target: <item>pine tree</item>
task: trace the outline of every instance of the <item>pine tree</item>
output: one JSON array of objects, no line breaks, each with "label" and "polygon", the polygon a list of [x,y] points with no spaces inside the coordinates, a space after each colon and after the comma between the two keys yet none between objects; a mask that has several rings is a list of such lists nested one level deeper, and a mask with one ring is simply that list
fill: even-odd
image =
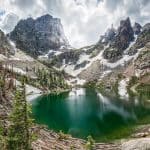
[{"label": "pine tree", "polygon": [[[2,125],[2,122],[0,120],[0,148],[3,150],[7,149],[6,148],[6,144],[4,134],[4,129]],[[0,117],[0,119],[1,119],[1,118]]]},{"label": "pine tree", "polygon": [[10,116],[10,126],[8,130],[7,147],[8,150],[30,150],[31,148],[31,135],[29,132],[29,127],[31,126],[32,122],[32,121],[29,116],[29,112],[26,100],[25,91],[25,86],[24,81],[19,88],[20,89],[16,89],[14,101],[13,108],[13,110]]}]

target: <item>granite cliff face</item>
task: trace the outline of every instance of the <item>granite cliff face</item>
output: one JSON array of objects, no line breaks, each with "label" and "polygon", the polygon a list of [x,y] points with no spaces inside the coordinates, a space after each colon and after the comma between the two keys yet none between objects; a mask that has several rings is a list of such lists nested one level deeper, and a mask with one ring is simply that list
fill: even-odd
[{"label": "granite cliff face", "polygon": [[138,23],[135,22],[133,29],[134,33],[137,35],[141,32],[142,26]]},{"label": "granite cliff face", "polygon": [[121,58],[124,50],[129,46],[130,42],[132,42],[134,39],[134,32],[130,22],[130,19],[128,18],[125,20],[120,21],[120,25],[117,30],[116,34],[113,36],[113,40],[110,43],[109,47],[105,50],[103,54],[104,58],[109,60],[110,62],[114,62]]},{"label": "granite cliff face", "polygon": [[36,56],[41,54],[44,52],[46,52],[51,49],[58,49],[62,46],[67,46],[68,44],[68,42],[65,36],[62,25],[60,19],[56,18],[53,18],[53,17],[49,15],[45,15],[40,17],[35,20],[31,18],[27,18],[29,19],[19,21],[15,28],[9,35],[11,40],[15,42],[17,47],[17,48],[21,49],[25,51],[33,56]]},{"label": "granite cliff face", "polygon": [[111,28],[106,31],[105,35],[102,35],[100,39],[100,42],[106,43],[110,42],[115,38],[116,32],[116,31],[113,26]]}]

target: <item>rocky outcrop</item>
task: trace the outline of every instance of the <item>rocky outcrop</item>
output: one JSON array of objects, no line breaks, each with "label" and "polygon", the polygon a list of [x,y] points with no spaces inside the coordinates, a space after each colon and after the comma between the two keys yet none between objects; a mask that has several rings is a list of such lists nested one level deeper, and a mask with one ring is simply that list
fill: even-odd
[{"label": "rocky outcrop", "polygon": [[139,139],[129,140],[128,142],[124,142],[122,145],[121,149],[124,150],[149,150],[150,148],[150,138],[143,138]]},{"label": "rocky outcrop", "polygon": [[116,30],[114,28],[112,24],[112,27],[107,30],[105,34],[106,35],[101,36],[100,41],[100,42],[108,44],[106,43],[111,42],[112,42],[116,34]]},{"label": "rocky outcrop", "polygon": [[150,69],[149,71],[150,65],[150,58],[149,60],[150,56],[150,42],[146,44],[144,48],[142,48],[140,52],[138,57],[137,58],[134,62],[134,66],[137,71],[139,70],[142,76],[143,75],[147,73],[150,73]]},{"label": "rocky outcrop", "polygon": [[101,61],[96,61],[92,63],[91,66],[90,66],[86,69],[81,72],[78,76],[78,77],[82,79],[86,79],[86,81],[92,81],[98,79],[99,79],[100,75],[101,77],[102,71],[102,66],[100,62]]},{"label": "rocky outcrop", "polygon": [[[136,40],[134,45],[128,50],[128,54],[130,55],[134,55],[137,51],[139,49],[145,47],[143,46],[147,46],[145,45],[150,42],[150,23],[146,24],[141,30],[137,30],[138,35],[137,40]],[[136,27],[140,29],[140,27],[137,23]]]},{"label": "rocky outcrop", "polygon": [[141,32],[142,26],[138,23],[135,22],[133,29],[134,33],[137,35]]},{"label": "rocky outcrop", "polygon": [[122,20],[120,23],[120,25],[117,31],[117,33],[115,37],[114,37],[112,42],[110,44],[109,48],[106,49],[103,54],[104,58],[109,60],[110,62],[114,62],[121,58],[124,50],[129,46],[130,42],[134,40],[134,32],[130,22],[130,20],[128,17],[126,20]]},{"label": "rocky outcrop", "polygon": [[68,44],[68,42],[64,34],[63,27],[59,18],[54,18],[51,16],[47,14],[38,18],[35,20],[31,18],[27,18],[29,19],[19,21],[14,30],[9,35],[11,40],[15,41],[17,48],[21,49],[34,56],[36,56],[51,49],[58,49],[62,46],[67,46]]},{"label": "rocky outcrop", "polygon": [[76,64],[76,63],[79,59],[80,55],[82,52],[83,51],[75,50],[69,50],[65,52],[64,52],[59,55],[58,55],[53,58],[52,58],[51,62],[52,60],[52,64],[59,68],[60,67],[65,64],[69,64],[67,65],[72,64]]},{"label": "rocky outcrop", "polygon": [[134,37],[134,33],[132,28],[131,26],[130,19],[128,18],[125,20],[120,21],[120,25],[118,29],[116,37],[114,41],[111,45],[113,46],[111,47],[114,47],[118,49],[125,50],[129,45],[132,40],[133,42]]},{"label": "rocky outcrop", "polygon": [[[68,135],[65,135],[65,133],[63,138],[58,132],[58,134],[52,131],[49,131],[45,129],[39,129],[35,128],[37,134],[38,132],[39,138],[37,140],[32,143],[32,146],[33,150],[66,150],[72,150],[70,149],[77,150],[86,150],[90,148],[87,145],[86,147],[87,143],[85,140],[74,138]],[[120,142],[119,144],[117,143],[112,142],[110,143],[96,143],[92,146],[92,150],[121,150]]]},{"label": "rocky outcrop", "polygon": [[75,70],[79,70],[77,69],[83,68],[90,62],[88,61],[84,61],[81,63],[76,65],[74,69]]},{"label": "rocky outcrop", "polygon": [[139,34],[135,44],[134,48],[137,49],[144,47],[149,41],[150,43],[150,23],[146,23],[148,24],[144,25],[143,29],[142,27],[142,32]]},{"label": "rocky outcrop", "polygon": [[0,54],[7,56],[9,56],[9,55],[14,53],[13,49],[9,41],[4,33],[0,30]]}]

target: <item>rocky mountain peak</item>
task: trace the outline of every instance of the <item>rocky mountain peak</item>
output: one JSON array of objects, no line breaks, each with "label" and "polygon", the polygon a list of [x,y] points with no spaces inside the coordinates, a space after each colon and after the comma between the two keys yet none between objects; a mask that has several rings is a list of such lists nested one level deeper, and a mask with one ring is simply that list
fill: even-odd
[{"label": "rocky mountain peak", "polygon": [[148,43],[150,42],[150,23],[145,24],[142,28],[141,31],[138,35],[135,45],[134,44],[134,49],[138,49],[143,47]]},{"label": "rocky mountain peak", "polygon": [[115,47],[122,50],[126,49],[129,45],[129,44],[134,38],[134,32],[130,22],[130,18],[129,17],[125,20],[121,20],[120,22],[120,26],[118,28],[117,34],[114,44]]},{"label": "rocky mountain peak", "polygon": [[64,33],[63,27],[61,23],[61,20],[57,18],[53,18],[51,15],[47,14],[46,15],[39,17],[36,19],[30,18],[23,20],[19,21],[15,28],[9,35],[11,40],[14,41],[15,41],[17,48],[21,49],[25,51],[34,56],[36,56],[48,51],[48,50],[53,49],[57,50],[58,49],[62,46],[69,46],[68,41]]},{"label": "rocky mountain peak", "polygon": [[144,25],[142,29],[144,31],[150,31],[150,23],[148,23]]},{"label": "rocky mountain peak", "polygon": [[38,21],[42,20],[47,21],[52,19],[54,17],[49,14],[46,14],[42,16],[37,18],[36,20]]},{"label": "rocky mountain peak", "polygon": [[142,26],[138,23],[135,22],[134,27],[133,25],[133,30],[135,34],[136,35],[137,35],[141,32]]},{"label": "rocky mountain peak", "polygon": [[125,20],[121,20],[120,23],[120,27],[118,28],[121,28],[126,26],[130,27],[128,26],[131,26],[130,19],[128,16]]},{"label": "rocky mountain peak", "polygon": [[114,62],[121,58],[124,51],[129,46],[130,42],[134,40],[134,33],[133,29],[131,25],[130,18],[128,17],[127,19],[123,20],[120,21],[120,25],[117,30],[115,35],[114,35],[113,39],[110,44],[109,46],[110,47],[106,49],[103,54],[104,58],[110,60],[108,61]]},{"label": "rocky mountain peak", "polygon": [[138,23],[136,21],[133,27],[134,34],[137,35],[141,32],[142,26]]},{"label": "rocky mountain peak", "polygon": [[103,43],[107,43],[112,41],[114,38],[116,34],[116,31],[114,27],[113,26],[112,24],[111,28],[107,29],[107,30],[103,36],[102,35],[100,41]]}]

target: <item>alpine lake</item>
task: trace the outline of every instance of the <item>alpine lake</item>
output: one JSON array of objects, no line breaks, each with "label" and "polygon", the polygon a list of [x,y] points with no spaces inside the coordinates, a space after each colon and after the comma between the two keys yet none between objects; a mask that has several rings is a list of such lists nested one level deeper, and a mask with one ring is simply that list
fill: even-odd
[{"label": "alpine lake", "polygon": [[85,139],[90,135],[97,141],[106,141],[118,139],[128,137],[132,132],[136,126],[146,124],[150,124],[150,102],[144,99],[144,96],[128,98],[124,98],[105,96],[93,89],[77,88],[79,89],[73,89],[69,92],[58,94],[52,94],[41,96],[32,101],[32,109],[33,117],[36,123],[40,124],[45,125],[51,130],[58,132],[61,130],[64,133],[72,135],[73,137]]}]

